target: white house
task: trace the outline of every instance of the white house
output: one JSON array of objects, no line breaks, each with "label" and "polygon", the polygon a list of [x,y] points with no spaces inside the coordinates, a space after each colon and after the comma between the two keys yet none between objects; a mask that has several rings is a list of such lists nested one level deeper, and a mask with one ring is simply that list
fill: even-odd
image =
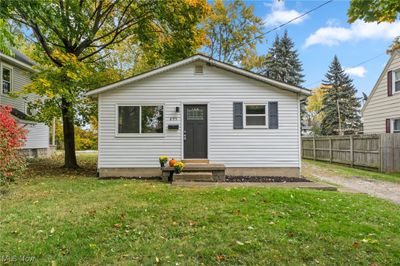
[{"label": "white house", "polygon": [[0,82],[1,86],[0,97],[0,105],[13,107],[12,114],[15,118],[20,126],[27,129],[27,138],[22,150],[26,155],[35,157],[40,156],[47,156],[49,152],[49,128],[45,124],[35,122],[30,119],[30,110],[28,110],[28,102],[34,98],[33,94],[26,97],[13,97],[9,95],[13,92],[18,92],[22,90],[24,86],[31,82],[31,76],[34,71],[32,67],[34,63],[28,58],[17,50],[13,49],[14,55],[13,57],[4,54],[0,52]]},{"label": "white house", "polygon": [[383,133],[400,133],[400,52],[394,52],[387,63],[362,109],[363,122],[364,126],[364,133],[368,134]]},{"label": "white house", "polygon": [[98,151],[98,169],[100,177],[109,177],[160,176],[158,157],[164,155],[180,160],[188,160],[192,163],[197,161],[213,164],[224,165],[226,175],[299,176],[301,164],[300,141],[300,99],[306,95],[311,95],[309,90],[269,79],[257,74],[217,61],[202,55],[196,55],[180,61],[91,91],[86,95],[98,98]]}]

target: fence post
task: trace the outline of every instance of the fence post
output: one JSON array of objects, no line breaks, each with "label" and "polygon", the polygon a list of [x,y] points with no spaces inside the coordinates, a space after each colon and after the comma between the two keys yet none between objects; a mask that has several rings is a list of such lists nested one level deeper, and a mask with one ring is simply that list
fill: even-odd
[{"label": "fence post", "polygon": [[350,153],[351,167],[355,166],[354,165],[354,148],[353,135],[351,135],[350,138]]},{"label": "fence post", "polygon": [[329,137],[329,159],[331,164],[332,162],[333,157],[332,144],[332,139],[333,138]]},{"label": "fence post", "polygon": [[313,137],[313,159],[316,160],[316,147],[315,134]]}]

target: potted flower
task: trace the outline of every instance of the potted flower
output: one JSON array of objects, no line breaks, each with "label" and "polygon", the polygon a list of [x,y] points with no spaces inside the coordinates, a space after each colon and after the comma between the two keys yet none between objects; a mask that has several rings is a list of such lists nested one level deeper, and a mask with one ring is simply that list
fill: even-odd
[{"label": "potted flower", "polygon": [[177,174],[181,173],[184,167],[185,166],[183,162],[176,162],[174,165],[175,174],[176,172]]},{"label": "potted flower", "polygon": [[168,156],[160,156],[159,159],[160,165],[161,167],[165,167],[165,163],[166,164],[168,160]]}]

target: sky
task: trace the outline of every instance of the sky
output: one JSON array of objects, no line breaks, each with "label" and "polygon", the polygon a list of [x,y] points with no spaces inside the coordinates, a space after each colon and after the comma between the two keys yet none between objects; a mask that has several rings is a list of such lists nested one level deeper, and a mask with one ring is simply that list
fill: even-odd
[{"label": "sky", "polygon": [[[334,55],[337,55],[342,65],[353,80],[360,97],[362,92],[369,94],[382,71],[389,57],[386,52],[395,36],[400,34],[400,21],[391,24],[387,23],[376,24],[357,21],[352,24],[347,23],[347,11],[349,7],[349,1],[335,0],[278,30],[268,33],[263,43],[257,46],[257,53],[266,54],[276,35],[282,35],[285,29],[294,42],[304,69],[305,79],[303,86],[307,88],[314,88],[318,86],[326,73]],[[272,0],[258,1],[245,0],[248,5],[253,5],[255,14],[263,19],[265,32],[302,14],[327,1],[307,0],[299,1],[294,0],[276,1]]]}]

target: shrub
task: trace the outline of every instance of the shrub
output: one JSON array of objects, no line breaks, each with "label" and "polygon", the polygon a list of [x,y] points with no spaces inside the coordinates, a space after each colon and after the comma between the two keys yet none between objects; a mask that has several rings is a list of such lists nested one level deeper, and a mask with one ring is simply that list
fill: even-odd
[{"label": "shrub", "polygon": [[26,138],[26,130],[20,127],[15,120],[11,115],[11,107],[4,107],[0,106],[0,185],[3,186],[14,180],[14,178],[22,174],[26,167],[25,159],[20,153],[17,149],[23,145]]}]

